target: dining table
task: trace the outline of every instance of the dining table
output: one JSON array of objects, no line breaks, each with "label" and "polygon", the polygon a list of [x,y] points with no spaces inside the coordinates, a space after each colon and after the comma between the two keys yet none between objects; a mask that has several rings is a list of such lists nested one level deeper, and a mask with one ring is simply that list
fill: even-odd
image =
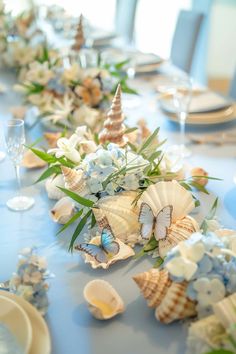
[{"label": "dining table", "polygon": [[[185,354],[189,321],[181,321],[166,325],[158,322],[155,318],[153,309],[148,308],[146,303],[132,277],[151,268],[155,261],[150,257],[144,257],[139,260],[133,259],[119,262],[106,269],[92,269],[75,250],[72,254],[68,249],[68,243],[76,224],[71,225],[62,234],[56,235],[60,227],[50,219],[49,212],[56,202],[48,198],[43,182],[35,183],[43,169],[30,169],[21,168],[22,191],[36,200],[32,209],[22,212],[14,212],[7,208],[6,201],[16,194],[16,183],[13,165],[7,156],[0,164],[0,282],[7,281],[16,269],[19,251],[26,247],[36,246],[39,254],[46,258],[51,276],[48,280],[50,285],[48,295],[50,304],[45,319],[49,328],[51,340],[51,354],[102,354],[106,353],[123,354]],[[187,138],[192,133],[202,136],[219,132],[236,132],[236,119],[230,122],[212,125],[195,126],[186,124],[186,144],[193,154],[183,162],[189,172],[192,167],[200,167],[207,171],[209,175],[221,180],[209,180],[207,187],[209,195],[199,192],[195,192],[201,203],[191,215],[200,223],[209,211],[217,196],[219,200],[216,216],[224,228],[236,229],[236,141],[228,144],[197,144]],[[138,119],[144,118],[151,131],[160,126],[160,140],[167,139],[164,149],[174,143],[180,142],[179,124],[171,121],[159,108],[156,89],[156,79],[160,73],[157,69],[155,73],[137,76],[129,83],[138,90],[139,95],[131,98],[127,95],[123,95],[123,108],[128,126],[135,126]],[[125,312],[107,321],[101,321],[93,318],[87,307],[83,294],[83,290],[86,284],[93,279],[102,279],[108,281],[119,293],[125,304]],[[0,151],[5,149],[3,129],[4,123],[11,117],[10,108],[22,104],[22,97],[12,89],[16,81],[16,73],[12,70],[0,69],[0,80],[6,87],[6,91],[0,95]],[[40,123],[25,126],[27,146],[42,136],[46,128]]]}]

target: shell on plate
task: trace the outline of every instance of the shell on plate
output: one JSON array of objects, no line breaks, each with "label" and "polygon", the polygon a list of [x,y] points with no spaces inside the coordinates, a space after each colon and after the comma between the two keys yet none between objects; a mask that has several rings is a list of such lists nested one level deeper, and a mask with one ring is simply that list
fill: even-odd
[{"label": "shell on plate", "polygon": [[[93,269],[101,268],[106,269],[108,269],[110,265],[114,264],[118,261],[124,260],[135,255],[135,253],[131,247],[125,244],[120,240],[116,238],[116,241],[119,245],[119,252],[115,255],[111,256],[106,263],[104,261],[103,263],[99,262],[93,257],[90,255],[86,253],[83,254],[85,262],[86,263],[90,264]],[[100,245],[101,240],[101,236],[94,236],[89,243],[97,245]],[[76,247],[75,245],[75,249],[77,249]]]},{"label": "shell on plate", "polygon": [[186,296],[187,283],[183,282],[184,283],[177,283],[173,282],[168,289],[160,304],[156,309],[155,314],[156,319],[163,323],[167,324],[173,322],[173,321],[182,319],[195,316],[196,314],[196,304]]},{"label": "shell on plate", "polygon": [[215,314],[223,326],[227,329],[236,324],[236,293],[233,294],[225,298],[212,306]]},{"label": "shell on plate", "polygon": [[195,303],[188,298],[186,294],[187,283],[175,283],[169,278],[168,271],[164,269],[162,270],[152,269],[148,271],[137,275],[133,278],[140,289],[144,297],[147,301],[149,307],[156,308],[155,312],[155,316],[160,322],[165,323],[170,323],[176,320],[194,316],[196,315],[196,307]]},{"label": "shell on plate", "polygon": [[79,194],[84,195],[88,193],[88,189],[86,186],[86,182],[84,178],[84,175],[82,170],[75,170],[65,166],[61,166],[61,168],[65,183],[65,187],[70,190],[74,192]]},{"label": "shell on plate", "polygon": [[63,135],[59,132],[45,132],[44,134],[44,138],[45,138],[50,148],[55,148],[57,145],[57,140]]},{"label": "shell on plate", "polygon": [[106,281],[99,279],[95,279],[97,280],[93,280],[86,284],[83,294],[86,301],[88,305],[88,309],[95,318],[101,320],[106,320],[111,318],[115,316],[120,313],[124,312],[125,308],[124,304],[122,299],[115,289],[111,285],[111,284]]},{"label": "shell on plate", "polygon": [[22,166],[29,169],[40,168],[42,168],[46,166],[48,164],[43,160],[41,159],[35,154],[30,150],[27,150],[25,154],[24,155],[22,162]]},{"label": "shell on plate", "polygon": [[46,180],[45,186],[48,196],[49,199],[59,200],[60,199],[66,195],[57,187],[61,187],[64,188],[65,186],[64,180],[62,175],[61,174],[56,176],[54,175],[50,177]]},{"label": "shell on plate", "polygon": [[99,227],[102,229],[107,226],[110,227],[115,237],[119,239],[123,242],[131,246],[133,246],[140,241],[140,237],[139,233],[140,225],[138,221],[139,208],[135,205],[133,203],[138,193],[130,191],[131,192],[122,192],[117,195],[105,197],[101,199],[97,202],[96,207],[93,208],[93,212]]},{"label": "shell on plate", "polygon": [[53,221],[61,224],[66,224],[71,218],[74,215],[75,211],[75,204],[70,197],[63,197],[58,201],[50,211],[51,219],[52,217]]},{"label": "shell on plate", "polygon": [[164,270],[159,271],[159,270],[153,268],[146,272],[141,273],[134,276],[133,278],[136,283],[140,289],[141,292],[144,297],[147,301],[148,306],[154,308],[158,306],[162,300],[172,282],[169,278],[168,273],[168,271],[163,269]]}]

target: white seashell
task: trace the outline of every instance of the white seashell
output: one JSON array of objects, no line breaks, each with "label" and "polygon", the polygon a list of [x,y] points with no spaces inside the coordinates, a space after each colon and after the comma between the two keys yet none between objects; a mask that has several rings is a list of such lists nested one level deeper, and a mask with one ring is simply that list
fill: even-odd
[{"label": "white seashell", "polygon": [[159,182],[148,187],[141,197],[139,203],[145,202],[152,208],[154,215],[157,215],[160,210],[164,207],[168,205],[173,205],[172,221],[175,222],[175,221],[183,218],[187,215],[193,210],[195,206],[193,198],[190,192],[180,185],[177,181],[173,180],[174,181],[167,181]]},{"label": "white seashell", "polygon": [[140,241],[139,231],[140,227],[138,220],[138,207],[133,204],[134,201],[137,196],[137,192],[122,192],[117,195],[113,196],[104,197],[98,201],[95,208],[93,208],[93,212],[99,227],[102,229],[106,226],[110,226],[115,237],[119,239],[123,242],[131,246],[133,246]]},{"label": "white seashell", "polygon": [[61,166],[61,168],[63,175],[65,183],[65,187],[70,190],[83,196],[89,193],[87,186],[86,188],[86,182],[84,178],[84,175],[82,170],[76,170],[63,166]]},{"label": "white seashell", "polygon": [[67,223],[74,214],[75,212],[75,204],[70,197],[63,197],[57,202],[51,210],[50,212],[51,218],[52,218],[54,222],[56,222],[60,224],[64,224]]},{"label": "white seashell", "polygon": [[213,309],[215,314],[221,323],[225,328],[226,329],[230,328],[230,326],[235,325],[236,321],[236,293],[225,298],[219,302],[213,305]]},{"label": "white seashell", "polygon": [[26,168],[32,169],[35,168],[42,168],[46,166],[47,164],[46,162],[41,159],[30,150],[27,150],[25,154],[24,155],[22,162],[22,166]]},{"label": "white seashell", "polygon": [[50,199],[58,200],[64,197],[66,195],[57,187],[61,187],[65,188],[64,180],[62,175],[60,175],[54,176],[56,175],[49,177],[46,181],[45,186],[48,196],[49,200]]},{"label": "white seashell", "polygon": [[120,313],[124,312],[125,309],[123,301],[119,295],[113,287],[106,281],[98,279],[91,281],[87,283],[84,289],[84,297],[88,305],[88,309],[95,318],[101,320],[106,320],[111,318],[115,316]]},{"label": "white seashell", "polygon": [[[102,263],[98,262],[95,258],[84,252],[83,254],[85,262],[86,263],[90,264],[93,269],[99,268],[108,269],[110,265],[114,264],[118,261],[124,260],[135,255],[135,253],[132,248],[125,244],[120,240],[116,238],[116,242],[119,244],[120,248],[118,253],[110,258],[109,259],[107,263]],[[101,236],[96,236],[91,239],[90,243],[93,244],[99,245],[101,240]]]}]

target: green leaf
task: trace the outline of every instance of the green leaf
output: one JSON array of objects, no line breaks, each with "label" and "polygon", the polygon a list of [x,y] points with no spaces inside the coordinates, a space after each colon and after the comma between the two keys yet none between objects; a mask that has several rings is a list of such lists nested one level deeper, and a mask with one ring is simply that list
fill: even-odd
[{"label": "green leaf", "polygon": [[57,160],[56,157],[41,150],[36,149],[31,147],[29,147],[30,150],[41,159],[46,162],[50,164],[50,163],[54,163],[58,161]]},{"label": "green leaf", "polygon": [[114,66],[116,70],[121,70],[126,64],[130,62],[130,59],[126,59],[126,60],[116,63]]},{"label": "green leaf", "polygon": [[36,180],[35,184],[40,182],[46,179],[51,176],[51,175],[56,174],[56,175],[61,173],[61,171],[60,166],[56,165],[50,167],[45,171],[44,171],[42,175]]},{"label": "green leaf", "polygon": [[202,192],[206,194],[210,194],[209,193],[206,188],[197,182],[196,181],[193,181],[189,182],[189,185],[193,186],[193,187]]},{"label": "green leaf", "polygon": [[206,233],[208,228],[207,220],[209,220],[213,219],[216,213],[216,212],[218,205],[218,196],[213,203],[209,212],[203,221],[200,227],[200,229],[204,232],[202,233]]},{"label": "green leaf", "polygon": [[162,151],[156,151],[152,153],[148,160],[151,162],[152,162],[159,157],[162,153]]},{"label": "green leaf", "polygon": [[140,154],[144,152],[150,145],[155,139],[157,137],[159,130],[159,128],[157,128],[144,142],[141,146],[139,150],[138,149],[138,154]]},{"label": "green leaf", "polygon": [[97,222],[95,217],[93,213],[92,212],[91,225],[91,229],[95,226]]},{"label": "green leaf", "polygon": [[57,187],[62,191],[68,196],[80,204],[84,206],[92,208],[94,206],[94,202],[79,195],[67,189],[61,187]]},{"label": "green leaf", "polygon": [[124,133],[124,134],[128,134],[133,132],[139,129],[137,127],[133,127],[131,128],[127,128]]},{"label": "green leaf", "polygon": [[192,188],[185,182],[181,182],[183,181],[179,182],[179,184],[187,190],[190,191],[192,191]]},{"label": "green leaf", "polygon": [[153,268],[158,268],[162,265],[164,261],[161,257],[157,257],[155,264],[154,262]]},{"label": "green leaf", "polygon": [[88,219],[90,216],[92,212],[92,210],[89,210],[87,214],[83,217],[77,226],[72,236],[72,237],[69,247],[69,251],[73,252],[73,247],[76,240],[79,235],[83,229],[86,224]]},{"label": "green leaf", "polygon": [[75,215],[74,213],[73,217],[65,224],[64,225],[57,233],[58,236],[61,232],[62,232],[70,225],[80,217],[83,213],[83,209],[79,210]]},{"label": "green leaf", "polygon": [[206,353],[204,354],[235,354],[234,352],[227,350],[223,349],[219,349],[217,350],[213,350]]}]

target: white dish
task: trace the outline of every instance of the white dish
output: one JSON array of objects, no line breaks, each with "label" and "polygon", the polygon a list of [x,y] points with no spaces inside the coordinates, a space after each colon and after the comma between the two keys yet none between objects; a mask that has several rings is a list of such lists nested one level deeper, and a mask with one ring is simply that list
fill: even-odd
[{"label": "white dish", "polygon": [[32,339],[32,330],[30,321],[25,310],[21,306],[11,299],[0,295],[0,322],[7,327],[16,339],[18,344],[19,344],[24,353],[29,353],[30,348]]},{"label": "white dish", "polygon": [[32,331],[32,339],[29,354],[51,354],[51,345],[50,336],[47,325],[40,313],[28,302],[22,298],[13,294],[9,292],[0,290],[0,296],[4,297],[13,301],[23,308],[27,315],[31,323]]}]

